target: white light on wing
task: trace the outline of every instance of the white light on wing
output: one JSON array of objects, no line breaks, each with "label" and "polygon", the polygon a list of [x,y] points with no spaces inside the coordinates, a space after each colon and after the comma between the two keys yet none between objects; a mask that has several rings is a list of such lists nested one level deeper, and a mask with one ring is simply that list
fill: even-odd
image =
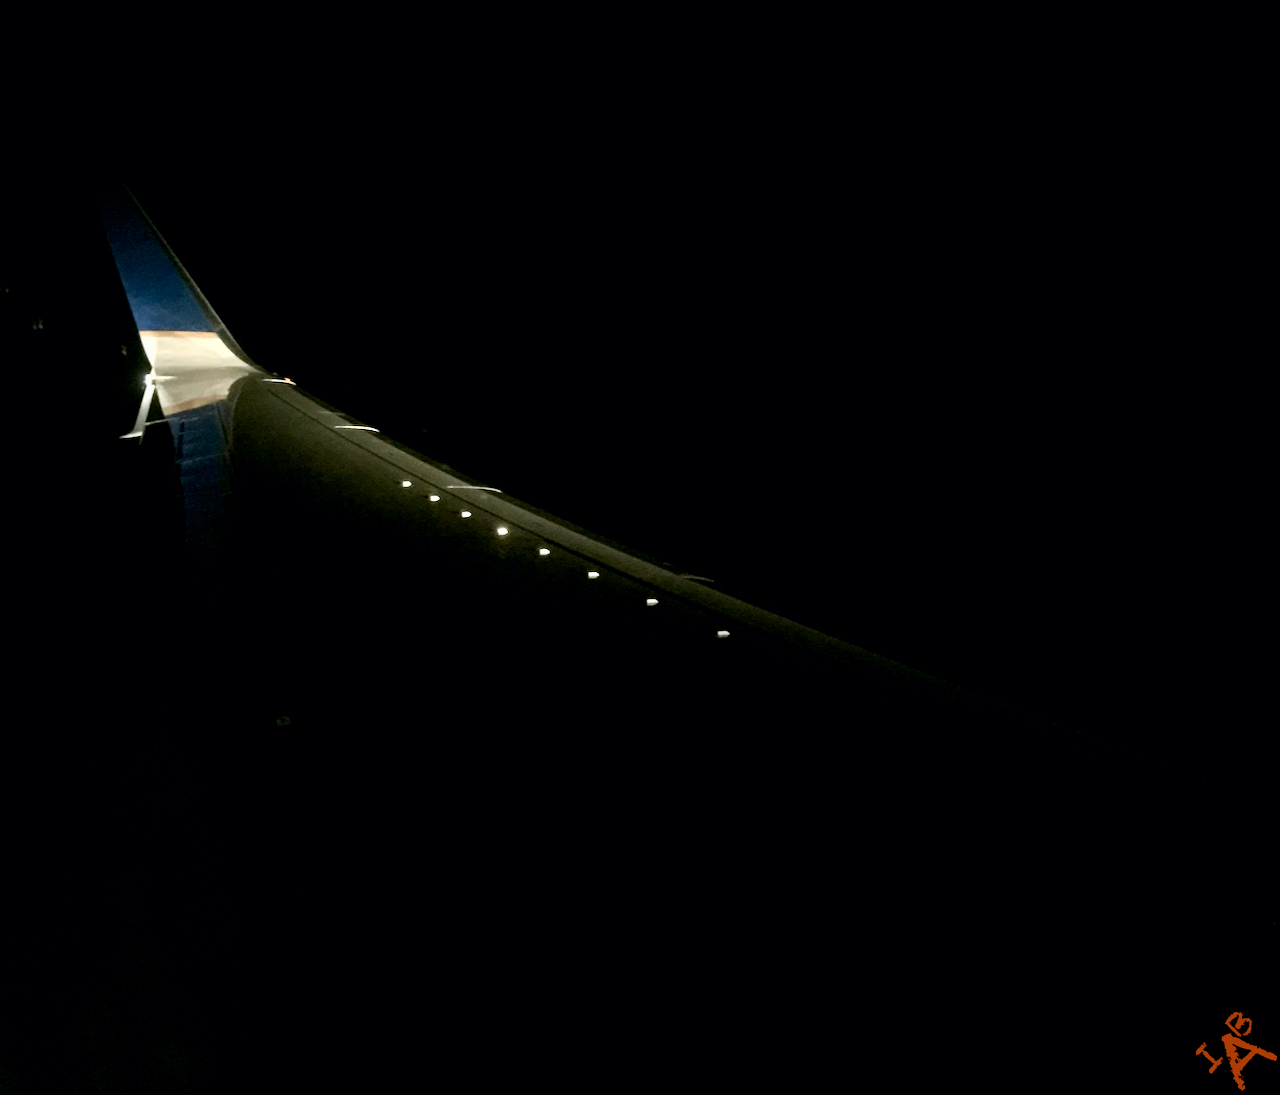
[{"label": "white light on wing", "polygon": [[462,511],[460,516],[464,518],[468,518],[472,515],[470,511]]},{"label": "white light on wing", "polygon": [[593,571],[588,571],[587,575],[589,579],[594,579],[600,576],[599,572]]},{"label": "white light on wing", "polygon": [[499,536],[503,536],[507,535],[509,530],[504,527],[499,527],[496,531]]},{"label": "white light on wing", "polygon": [[649,598],[645,601],[647,606],[653,606],[658,604],[658,600],[653,598]]},{"label": "white light on wing", "polygon": [[730,633],[725,630],[721,630],[717,631],[717,638],[723,638],[728,637]]},{"label": "white light on wing", "polygon": [[539,556],[545,556],[550,554],[549,549],[543,548],[539,548]]},{"label": "white light on wing", "polygon": [[406,480],[402,480],[401,483],[402,487],[408,487],[412,486],[411,481]]}]

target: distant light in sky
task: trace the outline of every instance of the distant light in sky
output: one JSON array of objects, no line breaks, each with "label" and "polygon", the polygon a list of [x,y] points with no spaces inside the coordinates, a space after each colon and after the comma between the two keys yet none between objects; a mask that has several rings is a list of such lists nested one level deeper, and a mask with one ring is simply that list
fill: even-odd
[{"label": "distant light in sky", "polygon": [[470,511],[462,511],[460,515],[464,518],[468,518],[472,515]]},{"label": "distant light in sky", "polygon": [[600,576],[599,572],[593,571],[588,571],[587,574],[588,578],[593,579],[597,578]]},{"label": "distant light in sky", "polygon": [[549,549],[543,548],[539,548],[539,555],[544,556],[549,555],[550,553]]},{"label": "distant light in sky", "polygon": [[499,536],[503,536],[508,534],[508,529],[504,527],[499,527],[496,531]]}]

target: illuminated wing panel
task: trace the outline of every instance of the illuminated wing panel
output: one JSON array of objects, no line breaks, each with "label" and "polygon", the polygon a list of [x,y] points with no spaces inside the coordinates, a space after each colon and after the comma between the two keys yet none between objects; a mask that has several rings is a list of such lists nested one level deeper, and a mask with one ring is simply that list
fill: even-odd
[{"label": "illuminated wing panel", "polygon": [[[526,508],[492,484],[474,483],[386,441],[376,431],[356,430],[295,386],[248,381],[232,390],[231,454],[249,549],[268,550],[293,586],[295,627],[322,635],[321,651],[346,650],[342,659],[318,651],[296,662],[307,673],[323,662],[363,680],[393,679],[398,669],[416,680],[420,665],[454,661],[517,688],[622,703],[631,716],[651,719],[687,704],[710,710],[731,708],[754,719],[829,718],[842,706],[867,718],[874,706],[909,725],[924,717],[983,716],[992,727],[1016,715],[1001,706],[737,599]],[[395,620],[432,621],[432,633],[407,660],[379,644],[377,634],[395,631]],[[308,686],[322,691],[335,680],[321,673]]]}]

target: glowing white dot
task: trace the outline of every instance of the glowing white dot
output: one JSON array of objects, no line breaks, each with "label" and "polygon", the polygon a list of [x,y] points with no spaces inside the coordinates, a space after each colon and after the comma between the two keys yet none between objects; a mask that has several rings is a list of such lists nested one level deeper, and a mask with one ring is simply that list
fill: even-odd
[{"label": "glowing white dot", "polygon": [[543,548],[539,548],[539,556],[545,556],[550,554],[549,549]]},{"label": "glowing white dot", "polygon": [[723,638],[728,637],[730,633],[724,630],[717,631],[717,638]]},{"label": "glowing white dot", "polygon": [[594,579],[600,576],[599,572],[593,571],[588,571],[587,575],[589,579]]},{"label": "glowing white dot", "polygon": [[648,598],[646,601],[646,605],[653,606],[658,604],[658,600],[653,598]]},{"label": "glowing white dot", "polygon": [[432,502],[437,502],[440,500],[440,496],[434,494],[429,496],[429,500]]},{"label": "glowing white dot", "polygon": [[412,482],[404,479],[401,483],[402,487],[408,487],[412,486]]},{"label": "glowing white dot", "polygon": [[463,518],[468,518],[472,515],[470,511],[462,511],[460,515]]},{"label": "glowing white dot", "polygon": [[503,536],[508,534],[508,529],[504,527],[499,527],[496,531],[499,536]]}]

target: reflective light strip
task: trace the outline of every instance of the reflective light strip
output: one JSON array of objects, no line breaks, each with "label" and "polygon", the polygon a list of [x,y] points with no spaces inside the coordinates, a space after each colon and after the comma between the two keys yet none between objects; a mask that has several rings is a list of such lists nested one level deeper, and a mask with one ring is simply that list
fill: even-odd
[{"label": "reflective light strip", "polygon": [[155,392],[154,373],[149,373],[145,379],[145,386],[138,414],[133,430],[121,436],[121,439],[141,438],[146,425],[146,421]]},{"label": "reflective light strip", "polygon": [[503,493],[502,491],[496,488],[480,486],[458,485],[448,485],[445,489],[474,489],[490,491],[497,493]]}]

